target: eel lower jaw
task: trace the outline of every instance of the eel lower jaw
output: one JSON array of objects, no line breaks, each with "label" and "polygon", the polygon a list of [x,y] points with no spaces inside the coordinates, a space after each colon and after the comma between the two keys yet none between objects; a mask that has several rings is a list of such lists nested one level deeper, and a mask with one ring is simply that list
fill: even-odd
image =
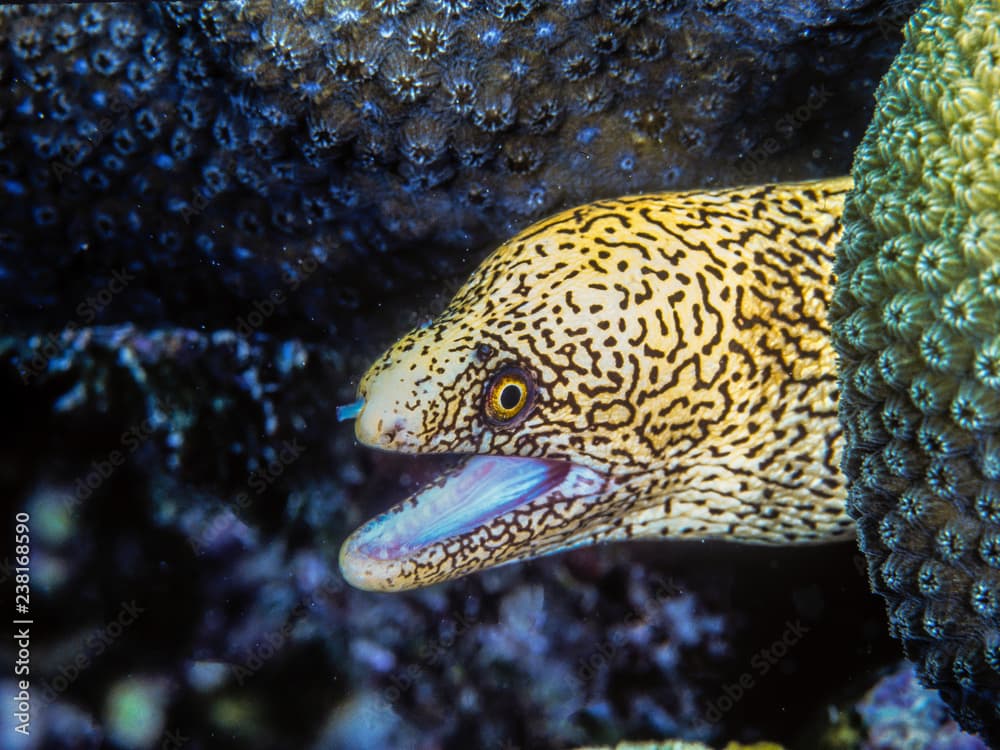
[{"label": "eel lower jaw", "polygon": [[566,461],[517,457],[471,456],[394,507],[363,525],[344,542],[340,552],[340,570],[352,586],[371,591],[399,591],[461,576],[488,567],[553,551],[542,543],[553,528],[586,514],[590,499],[599,500],[605,493],[609,478],[593,469]]}]

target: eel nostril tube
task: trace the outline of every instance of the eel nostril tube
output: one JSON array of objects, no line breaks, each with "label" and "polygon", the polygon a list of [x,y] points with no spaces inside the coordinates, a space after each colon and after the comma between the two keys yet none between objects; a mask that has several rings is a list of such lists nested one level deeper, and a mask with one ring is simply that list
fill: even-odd
[{"label": "eel nostril tube", "polygon": [[336,415],[337,421],[344,421],[354,419],[360,412],[364,404],[364,398],[360,398],[352,403],[338,406],[336,408]]}]

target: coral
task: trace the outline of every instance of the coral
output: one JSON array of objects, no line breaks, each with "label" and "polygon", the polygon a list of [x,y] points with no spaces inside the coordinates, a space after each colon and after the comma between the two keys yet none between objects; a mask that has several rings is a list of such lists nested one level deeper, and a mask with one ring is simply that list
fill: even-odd
[{"label": "coral", "polygon": [[[678,740],[669,740],[658,742],[622,742],[612,746],[578,748],[577,750],[713,750],[709,746],[701,743]],[[752,745],[747,745],[731,742],[725,746],[724,750],[783,750],[782,746],[771,743],[756,743]]]},{"label": "coral", "polygon": [[880,86],[876,114],[857,152],[854,170],[856,188],[844,208],[844,238],[837,252],[838,286],[831,315],[835,343],[841,356],[841,416],[847,440],[843,468],[853,486],[849,508],[858,523],[860,545],[868,558],[873,588],[885,598],[894,632],[928,684],[940,690],[951,712],[967,730],[981,733],[992,743],[1000,742],[1000,673],[991,663],[991,639],[996,630],[1000,532],[996,510],[998,470],[993,453],[1000,427],[1000,394],[994,364],[1000,305],[990,285],[1000,266],[1000,245],[986,238],[1000,208],[1000,173],[991,167],[999,142],[988,121],[996,90],[995,60],[1000,53],[1000,20],[994,3],[976,0],[939,0],[920,10],[907,26],[905,47]]},{"label": "coral", "polygon": [[110,741],[120,746],[130,748],[150,747],[156,743],[164,732],[165,713],[164,709],[169,693],[165,680],[153,680],[146,678],[131,677],[113,686],[109,692],[105,711]]},{"label": "coral", "polygon": [[[176,282],[159,289],[155,308],[122,299],[104,321],[193,326],[273,287],[282,264],[306,258],[320,242],[331,259],[329,272],[358,286],[350,300],[377,299],[401,272],[419,282],[419,269],[496,242],[550,210],[603,195],[745,179],[746,154],[776,136],[788,162],[754,163],[753,177],[804,176],[830,168],[801,145],[805,134],[778,129],[787,109],[800,106],[802,77],[836,92],[835,102],[808,126],[830,134],[831,149],[844,160],[867,115],[868,88],[847,74],[867,62],[881,70],[896,47],[894,36],[878,33],[879,14],[840,2],[780,3],[762,17],[754,3],[530,2],[387,2],[342,4],[333,13],[320,1],[115,4],[22,5],[6,8],[0,19],[0,68],[7,83],[0,95],[0,168],[7,200],[0,204],[0,235],[7,252],[0,281],[11,325],[61,324],[68,316],[58,300],[84,296],[104,267],[124,262],[150,282],[166,273]],[[342,295],[295,309],[302,320],[324,320],[357,312]],[[509,173],[545,175],[533,185],[509,179]],[[490,155],[528,154],[523,167]],[[274,196],[285,191],[283,210],[271,211]],[[829,32],[846,24],[857,31],[849,36]],[[469,201],[470,194],[489,194],[489,201]],[[330,333],[321,321],[312,335]],[[630,169],[619,168],[626,150]]]},{"label": "coral", "polygon": [[933,748],[943,750],[986,750],[986,745],[980,740],[961,731],[954,721],[948,719],[947,708],[937,693],[922,686],[918,680],[913,665],[905,663],[880,680],[856,706],[863,724],[861,750],[901,750],[907,748]]}]

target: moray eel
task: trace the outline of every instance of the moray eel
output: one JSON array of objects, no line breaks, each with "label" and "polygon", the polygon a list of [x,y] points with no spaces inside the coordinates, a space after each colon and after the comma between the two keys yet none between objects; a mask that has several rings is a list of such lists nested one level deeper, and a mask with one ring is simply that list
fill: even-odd
[{"label": "moray eel", "polygon": [[460,454],[460,465],[349,536],[339,559],[345,579],[363,589],[389,591],[431,584],[493,566],[596,542],[636,539],[721,539],[770,544],[821,542],[851,537],[854,528],[845,511],[836,398],[836,365],[825,315],[833,294],[832,264],[849,177],[822,181],[628,197],[579,206],[536,224],[502,245],[483,262],[436,320],[405,335],[372,365],[359,384],[359,402],[350,409],[359,442],[388,451]]},{"label": "moray eel", "polygon": [[485,567],[592,542],[641,538],[716,538],[779,544],[830,540],[849,535],[854,517],[874,590],[886,600],[890,630],[963,727],[1000,746],[1000,6],[997,0],[930,0],[908,22],[903,48],[879,88],[875,115],[856,154],[851,179],[627,198],[584,205],[537,224],[493,253],[432,325],[408,334],[373,366],[361,383],[357,435],[366,444],[390,450],[468,454],[458,468],[353,534],[341,550],[345,578],[358,586],[386,591],[433,583]]}]

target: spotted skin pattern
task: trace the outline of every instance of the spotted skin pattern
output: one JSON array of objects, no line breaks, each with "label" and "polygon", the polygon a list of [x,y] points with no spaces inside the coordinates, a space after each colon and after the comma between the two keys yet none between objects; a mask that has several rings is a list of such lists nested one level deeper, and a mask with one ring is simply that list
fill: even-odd
[{"label": "spotted skin pattern", "polygon": [[[370,368],[358,387],[365,404],[356,423],[356,435],[365,444],[391,451],[519,456],[567,461],[597,471],[605,483],[584,497],[546,497],[493,519],[465,535],[428,545],[382,572],[373,588],[400,589],[437,582],[502,563],[601,541],[656,538],[721,539],[770,544],[823,542],[853,536],[841,475],[835,360],[826,319],[834,282],[831,269],[849,177],[821,181],[629,197],[583,205],[537,223],[498,248],[478,268],[436,320],[405,335]],[[510,424],[495,424],[484,412],[487,389],[498,372],[519,367],[535,385],[527,407]],[[419,493],[392,511],[419,515]]]}]

